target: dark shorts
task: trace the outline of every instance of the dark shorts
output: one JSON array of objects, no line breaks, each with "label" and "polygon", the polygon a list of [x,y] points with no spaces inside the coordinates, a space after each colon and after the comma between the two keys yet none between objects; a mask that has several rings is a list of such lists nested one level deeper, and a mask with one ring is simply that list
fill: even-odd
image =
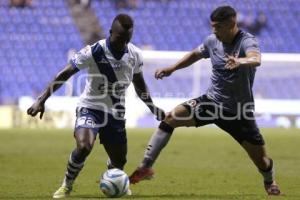
[{"label": "dark shorts", "polygon": [[219,107],[213,102],[204,95],[198,98],[190,100],[182,104],[182,105],[186,107],[193,116],[196,122],[196,127],[203,126],[209,124],[214,124],[231,135],[231,136],[241,144],[244,140],[252,144],[259,145],[264,145],[265,143],[263,138],[256,123],[255,117],[253,112],[247,112],[238,114],[234,114],[223,110]]},{"label": "dark shorts", "polygon": [[101,143],[104,144],[127,144],[127,139],[125,125],[125,120],[115,119],[111,114],[98,110],[87,108],[82,107],[78,107],[76,110],[75,135],[78,129],[83,128],[87,128],[92,130],[95,135],[96,136],[99,132],[99,138]]}]

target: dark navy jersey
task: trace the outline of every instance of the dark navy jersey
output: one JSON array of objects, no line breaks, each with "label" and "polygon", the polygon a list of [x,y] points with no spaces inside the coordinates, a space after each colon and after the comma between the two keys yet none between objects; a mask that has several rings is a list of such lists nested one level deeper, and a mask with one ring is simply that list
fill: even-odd
[{"label": "dark navy jersey", "polygon": [[211,58],[212,70],[211,83],[206,94],[210,99],[219,105],[225,110],[236,113],[238,108],[242,108],[250,110],[254,110],[254,102],[252,88],[254,80],[256,69],[255,67],[239,67],[233,70],[225,69],[226,61],[227,59],[226,54],[240,57],[245,57],[247,52],[253,51],[261,53],[260,51],[258,43],[254,36],[243,31],[239,31],[231,44],[225,44],[218,40],[214,34],[209,35],[205,40],[198,48],[204,58]]}]

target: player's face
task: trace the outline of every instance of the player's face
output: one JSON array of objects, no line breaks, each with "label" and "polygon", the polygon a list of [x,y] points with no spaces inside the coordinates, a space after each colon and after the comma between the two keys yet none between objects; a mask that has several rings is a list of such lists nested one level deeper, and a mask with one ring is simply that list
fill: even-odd
[{"label": "player's face", "polygon": [[121,26],[117,26],[119,27],[113,27],[111,30],[110,41],[113,47],[116,51],[123,51],[126,47],[126,46],[130,41],[132,36],[133,30],[133,28],[132,28],[128,30],[125,29]]},{"label": "player's face", "polygon": [[228,42],[230,40],[233,28],[234,28],[234,24],[232,20],[227,20],[223,22],[219,22],[211,21],[211,24],[213,32],[216,36],[218,40],[220,40],[222,42]]}]

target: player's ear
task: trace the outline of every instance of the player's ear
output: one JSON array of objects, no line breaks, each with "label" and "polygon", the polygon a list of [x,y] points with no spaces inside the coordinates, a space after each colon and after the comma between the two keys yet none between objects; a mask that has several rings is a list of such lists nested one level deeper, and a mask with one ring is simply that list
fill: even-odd
[{"label": "player's ear", "polygon": [[237,22],[237,18],[236,17],[232,17],[232,19],[230,21],[230,27],[234,28]]},{"label": "player's ear", "polygon": [[112,33],[112,29],[109,30],[110,36]]}]

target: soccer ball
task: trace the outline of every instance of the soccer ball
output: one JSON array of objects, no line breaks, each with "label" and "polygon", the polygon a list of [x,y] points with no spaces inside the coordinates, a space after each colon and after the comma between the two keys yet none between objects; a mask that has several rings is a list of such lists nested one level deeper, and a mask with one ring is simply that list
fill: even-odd
[{"label": "soccer ball", "polygon": [[120,197],[126,194],[129,189],[129,179],[126,173],[123,171],[119,169],[113,168],[115,169],[110,169],[103,173],[100,179],[100,188],[103,193],[108,197],[115,198]]}]

